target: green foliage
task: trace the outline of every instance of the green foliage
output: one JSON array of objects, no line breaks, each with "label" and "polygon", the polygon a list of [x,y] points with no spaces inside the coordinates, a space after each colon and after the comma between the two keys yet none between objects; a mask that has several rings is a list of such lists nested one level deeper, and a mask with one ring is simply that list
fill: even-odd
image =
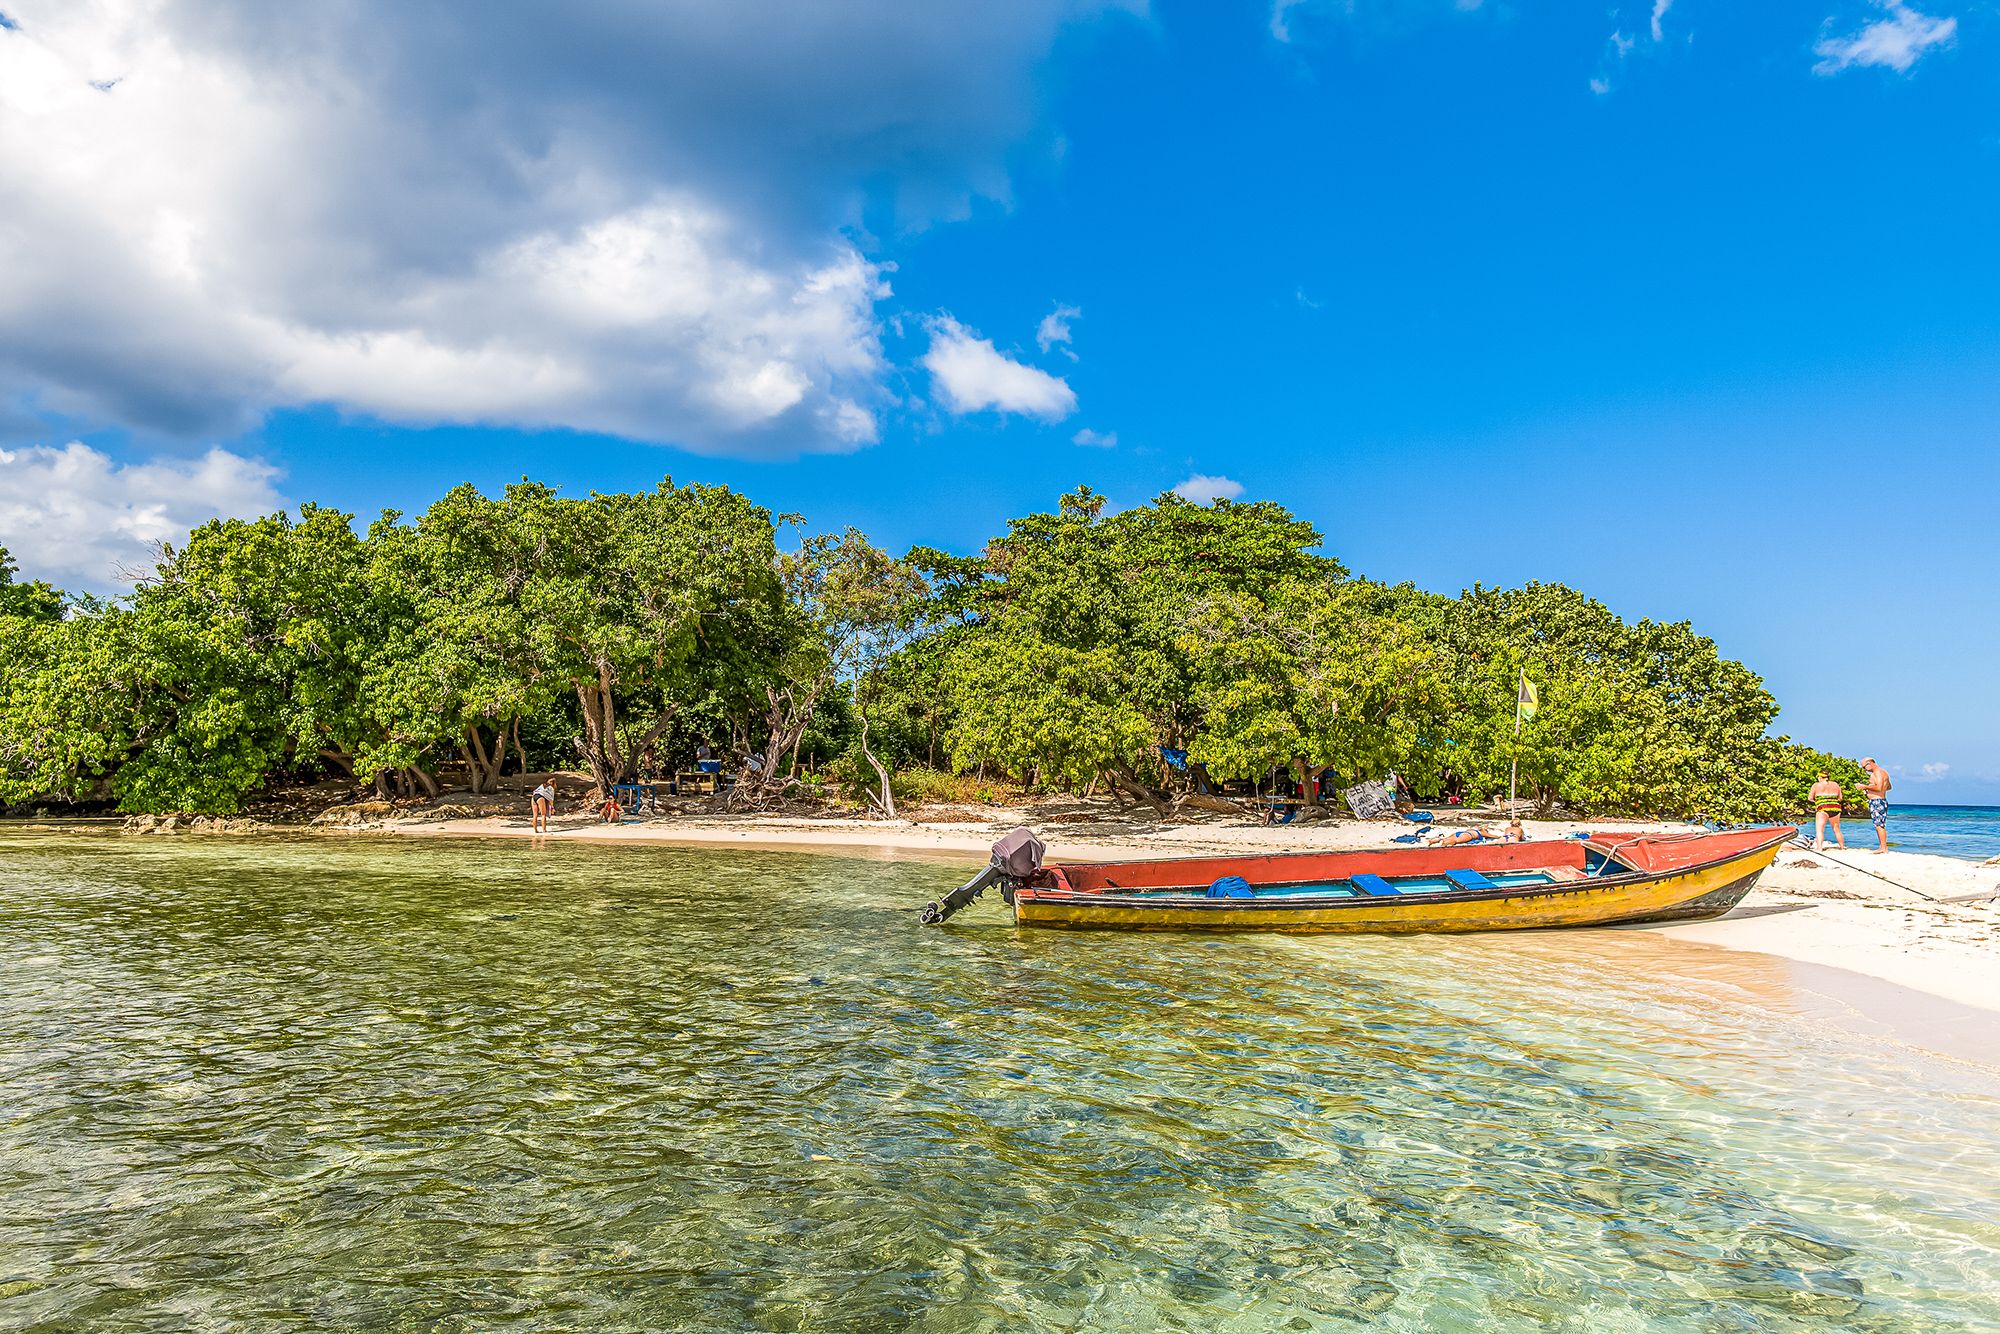
[{"label": "green foliage", "polygon": [[[1342,783],[1396,769],[1422,793],[1503,794],[1517,768],[1521,791],[1548,807],[1745,819],[1795,814],[1821,769],[1858,788],[1857,766],[1772,734],[1778,707],[1757,676],[1684,623],[1626,622],[1581,592],[1544,583],[1444,596],[1356,579],[1319,550],[1320,534],[1273,503],[1195,505],[1171,495],[1115,514],[1086,489],[1014,522],[976,557],[921,550],[894,559],[853,529],[809,538],[781,555],[773,516],[727,488],[662,484],[652,492],[572,498],[525,480],[493,498],[460,486],[410,521],[390,512],[360,534],[348,515],[317,507],[197,528],[128,598],[109,604],[22,582],[0,548],[0,801],[112,799],[128,810],[235,811],[273,781],[330,774],[432,789],[441,768],[460,765],[475,788],[509,764],[586,764],[603,784],[625,776],[648,750],[678,768],[701,739],[758,754],[766,775],[752,795],[824,782],[892,812],[896,800],[977,800],[1001,779],[1078,789],[1096,782],[1156,799],[1160,746],[1182,747],[1216,779],[1256,778],[1300,758]],[[1515,694],[1523,673],[1540,688],[1539,715],[1517,727]]]},{"label": "green foliage", "polygon": [[954,766],[963,770],[983,760],[1077,785],[1108,771],[1131,775],[1154,768],[1154,746],[1191,733],[1203,714],[1195,689],[1204,667],[1183,637],[1189,613],[1209,600],[1257,599],[1288,580],[1342,578],[1338,563],[1313,553],[1320,535],[1273,503],[1195,505],[1168,493],[1147,506],[1106,515],[1102,498],[1082,490],[1063,497],[1056,513],[1017,519],[977,563],[913,552],[940,589],[933,617],[959,628],[930,666],[948,703],[944,739]]},{"label": "green foliage", "polygon": [[65,599],[61,592],[45,582],[20,583],[14,579],[19,570],[6,547],[0,545],[0,620],[13,618],[52,623],[61,619],[64,613]]},{"label": "green foliage", "polygon": [[[1257,778],[1300,757],[1342,783],[1396,769],[1421,792],[1458,791],[1474,799],[1506,792],[1517,761],[1521,791],[1548,807],[1754,819],[1798,811],[1818,757],[1768,734],[1778,708],[1759,679],[1685,624],[1624,623],[1600,603],[1561,585],[1472,590],[1454,598],[1349,579],[1338,564],[1314,553],[1319,535],[1274,504],[1193,506],[1175,497],[1106,517],[1100,498],[1081,491],[1064,498],[1057,512],[1020,519],[976,561],[922,553],[936,586],[932,616],[949,628],[921,660],[912,649],[904,673],[927,682],[951,762],[961,770],[981,761],[1070,783],[1155,773],[1155,746],[1181,746],[1216,779]],[[1515,699],[1523,672],[1541,688],[1542,711],[1517,731]]]}]

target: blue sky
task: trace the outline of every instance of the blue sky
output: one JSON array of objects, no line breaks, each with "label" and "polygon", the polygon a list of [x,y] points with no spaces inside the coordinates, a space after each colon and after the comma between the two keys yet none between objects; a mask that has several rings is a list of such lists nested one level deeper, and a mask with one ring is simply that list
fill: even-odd
[{"label": "blue sky", "polygon": [[1560,579],[1633,616],[1691,620],[1768,679],[1792,736],[1890,763],[1906,800],[2000,802],[1995,423],[2000,421],[2000,17],[1964,1],[1507,5],[1417,1],[1269,6],[1032,4],[961,18],[858,2],[800,32],[792,8],[689,6],[671,22],[621,3],[579,5],[552,33],[524,7],[477,31],[384,8],[289,28],[227,3],[0,5],[0,161],[0,203],[20,219],[1,249],[0,331],[0,536],[32,574],[98,586],[141,539],[204,516],[311,498],[361,512],[418,506],[463,479],[491,488],[526,473],[579,490],[722,481],[821,527],[853,522],[892,548],[922,542],[962,551],[1081,482],[1131,504],[1178,485],[1286,503],[1356,572],[1437,589]]}]

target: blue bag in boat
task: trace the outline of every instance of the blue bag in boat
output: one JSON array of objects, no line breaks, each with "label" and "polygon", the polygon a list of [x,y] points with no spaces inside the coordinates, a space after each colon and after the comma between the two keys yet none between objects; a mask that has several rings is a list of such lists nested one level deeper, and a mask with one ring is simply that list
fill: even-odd
[{"label": "blue bag in boat", "polygon": [[1240,876],[1231,875],[1219,878],[1212,883],[1206,892],[1207,898],[1255,898],[1255,892],[1247,880]]}]

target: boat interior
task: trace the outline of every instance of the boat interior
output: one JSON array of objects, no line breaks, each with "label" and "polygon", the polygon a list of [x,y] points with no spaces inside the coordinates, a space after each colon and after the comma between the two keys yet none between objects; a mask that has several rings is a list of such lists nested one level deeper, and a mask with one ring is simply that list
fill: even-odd
[{"label": "boat interior", "polygon": [[1520,843],[1493,843],[1452,846],[1053,865],[1044,870],[1042,888],[1080,893],[1185,897],[1381,897],[1524,889],[1637,873],[1670,871],[1740,853],[1792,831],[1766,828],[1696,835],[1593,834],[1588,837]]}]

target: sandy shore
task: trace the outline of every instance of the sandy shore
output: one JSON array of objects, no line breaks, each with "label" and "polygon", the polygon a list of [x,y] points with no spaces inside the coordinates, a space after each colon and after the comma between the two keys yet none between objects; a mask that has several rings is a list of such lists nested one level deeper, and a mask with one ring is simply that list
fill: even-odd
[{"label": "sandy shore", "polygon": [[[1870,1020],[1894,1028],[1929,996],[2000,1015],[2000,897],[1976,903],[1936,901],[2000,893],[2000,869],[1938,856],[1858,851],[1822,855],[1787,849],[1744,904],[1723,919],[1637,929],[1682,942],[1769,954],[1817,969],[1838,969],[1876,981],[1877,987],[1846,989],[1851,996],[1865,998]],[[938,858],[973,863],[983,859],[992,840],[1018,823],[1032,823],[1049,843],[1051,858],[1088,859],[1155,857],[1252,850],[1291,851],[1380,847],[1404,827],[1354,821],[1271,828],[1222,821],[1161,825],[1099,812],[1051,813],[968,808],[918,822],[847,819],[672,817],[604,827],[575,816],[560,820],[550,840],[796,848]],[[367,831],[424,836],[533,837],[524,817],[372,825]],[[1684,826],[1595,821],[1584,824],[1529,821],[1529,838],[1555,838],[1582,829],[1670,830]]]}]

